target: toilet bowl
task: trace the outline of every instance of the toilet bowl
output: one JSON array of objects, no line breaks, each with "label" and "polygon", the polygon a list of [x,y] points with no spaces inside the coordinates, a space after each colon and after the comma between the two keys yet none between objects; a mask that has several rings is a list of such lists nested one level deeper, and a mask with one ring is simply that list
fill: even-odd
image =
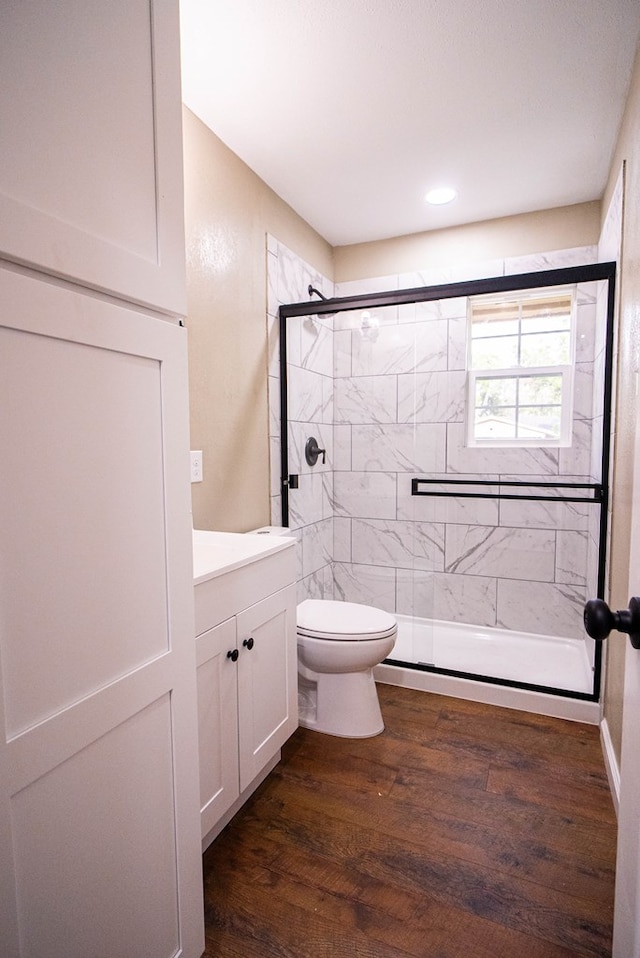
[{"label": "toilet bowl", "polygon": [[299,687],[299,723],[305,727],[337,736],[350,737],[371,737],[383,731],[384,726],[372,669],[391,653],[397,634],[397,622],[391,614],[373,607],[343,601],[307,599],[297,606],[297,632]]}]

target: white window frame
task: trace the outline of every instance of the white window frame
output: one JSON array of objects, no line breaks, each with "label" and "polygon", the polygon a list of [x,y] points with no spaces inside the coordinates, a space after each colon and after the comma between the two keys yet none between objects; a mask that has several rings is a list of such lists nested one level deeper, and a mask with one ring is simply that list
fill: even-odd
[{"label": "white window frame", "polygon": [[[466,414],[466,444],[470,447],[501,448],[528,447],[551,447],[555,448],[570,447],[572,442],[573,402],[575,371],[576,303],[576,291],[574,286],[571,290],[570,351],[571,360],[569,364],[545,366],[517,366],[502,368],[472,368],[471,363],[472,350],[473,298],[469,298],[467,322],[467,391]],[[475,435],[475,405],[476,385],[477,379],[506,378],[519,380],[551,374],[561,376],[561,413],[560,436],[556,438],[526,437],[479,437]],[[560,291],[547,289],[543,291],[536,289],[517,293],[512,292],[491,299],[485,295],[477,298],[486,303],[495,302],[497,306],[502,302],[542,297]],[[569,292],[564,286],[561,292]]]}]

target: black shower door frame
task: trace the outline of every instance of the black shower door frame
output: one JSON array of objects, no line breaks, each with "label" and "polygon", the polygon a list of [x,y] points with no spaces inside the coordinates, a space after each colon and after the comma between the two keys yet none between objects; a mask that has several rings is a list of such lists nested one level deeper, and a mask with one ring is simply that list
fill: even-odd
[{"label": "black shower door frame", "polygon": [[[288,427],[287,322],[291,318],[330,314],[341,312],[488,294],[496,294],[599,281],[607,282],[607,306],[604,365],[602,459],[600,484],[584,484],[583,488],[592,491],[592,498],[575,500],[595,502],[600,509],[597,597],[604,599],[607,562],[607,534],[610,473],[616,263],[607,262],[452,283],[285,304],[279,307],[281,471],[280,485],[282,508],[282,526],[289,526],[289,489],[297,486],[298,476],[289,472]],[[402,662],[393,663],[409,668],[478,681],[588,701],[599,701],[602,672],[602,646],[598,642],[595,650],[593,691],[589,693],[575,692],[441,668]],[[427,495],[423,487],[427,480],[416,477],[412,482],[412,495]],[[548,498],[550,490],[545,490],[541,498]]]}]

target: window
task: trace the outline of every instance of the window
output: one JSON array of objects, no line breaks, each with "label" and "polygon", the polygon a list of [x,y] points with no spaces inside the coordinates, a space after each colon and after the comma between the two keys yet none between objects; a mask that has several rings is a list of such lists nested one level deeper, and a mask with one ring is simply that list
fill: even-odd
[{"label": "window", "polygon": [[502,445],[559,446],[570,445],[574,340],[574,289],[563,288],[550,291],[527,291],[498,298],[482,296],[469,299],[468,350],[468,445]]}]

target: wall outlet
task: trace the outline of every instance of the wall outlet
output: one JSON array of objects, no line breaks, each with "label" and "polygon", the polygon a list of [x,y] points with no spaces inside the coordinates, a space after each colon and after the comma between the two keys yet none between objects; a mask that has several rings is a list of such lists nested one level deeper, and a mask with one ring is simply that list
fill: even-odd
[{"label": "wall outlet", "polygon": [[190,452],[191,462],[191,483],[203,481],[203,454],[201,450],[192,451]]}]

